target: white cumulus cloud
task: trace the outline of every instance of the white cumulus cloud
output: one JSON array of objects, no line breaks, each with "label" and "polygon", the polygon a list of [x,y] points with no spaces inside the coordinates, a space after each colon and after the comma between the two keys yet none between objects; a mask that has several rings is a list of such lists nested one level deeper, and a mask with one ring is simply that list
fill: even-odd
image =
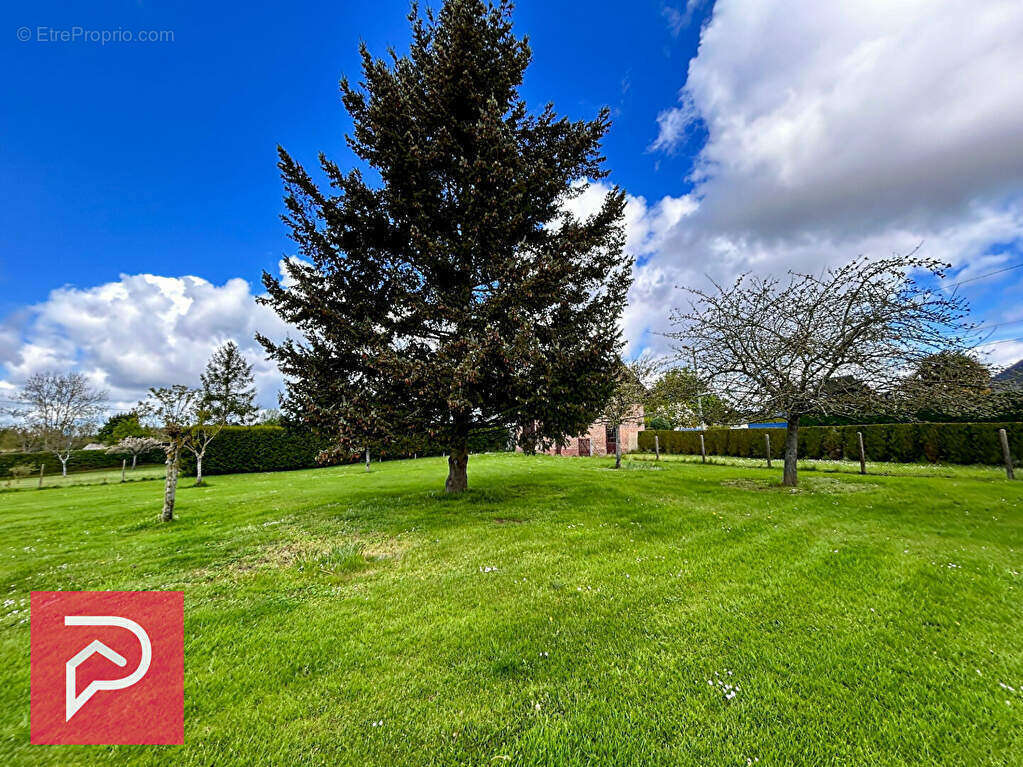
[{"label": "white cumulus cloud", "polygon": [[[884,256],[923,244],[922,254],[954,263],[958,280],[1019,258],[1023,227],[1023,98],[1016,73],[1023,71],[1023,4],[1015,0],[860,0],[833,4],[810,0],[718,0],[675,104],[661,112],[652,149],[671,152],[698,120],[708,136],[688,179],[694,188],[686,199],[695,202],[669,231],[659,233],[657,251],[638,268],[628,323],[634,333],[665,328],[668,283],[704,284],[707,276],[728,282],[741,271],[815,270],[862,255]],[[668,305],[682,302],[677,293]]]},{"label": "white cumulus cloud", "polygon": [[[684,301],[676,285],[705,285],[708,278],[728,282],[742,271],[817,270],[861,255],[884,256],[922,246],[922,254],[954,263],[954,280],[965,281],[1020,261],[1023,221],[1023,4],[1017,0],[717,0],[687,73],[679,72],[680,92],[675,104],[665,104],[652,127],[652,152],[674,152],[698,122],[708,137],[678,195],[655,200],[630,195],[626,209],[627,247],[638,263],[623,323],[631,354],[647,348],[663,352],[670,310]],[[118,403],[132,403],[152,384],[195,383],[213,348],[233,338],[256,368],[261,404],[272,405],[281,377],[252,338],[256,331],[280,338],[287,329],[272,311],[255,303],[252,287],[240,278],[216,285],[194,276],[127,275],[98,287],[59,287],[44,301],[0,322],[0,391],[8,390],[34,371],[76,367],[107,387]],[[964,285],[964,292],[1001,287],[1006,298],[988,308],[987,322],[1019,321],[1023,287],[1017,271]],[[1023,353],[1023,345],[1006,340],[1023,334],[1020,326],[999,328],[988,348],[994,361],[1006,363]],[[677,31],[690,22],[701,0],[666,4],[665,19]],[[580,216],[596,208],[608,187],[597,183],[570,204]]]},{"label": "white cumulus cloud", "polygon": [[170,277],[149,274],[123,275],[116,281],[88,288],[64,287],[53,290],[44,301],[8,319],[0,330],[0,362],[4,373],[0,386],[10,390],[38,371],[77,369],[109,391],[113,408],[127,408],[144,396],[148,387],[180,384],[199,386],[199,377],[214,348],[228,340],[234,340],[248,361],[253,364],[260,405],[273,407],[282,384],[280,374],[253,338],[257,330],[270,337],[282,338],[288,327],[268,308],[257,304],[248,282],[236,277],[219,286],[196,276]]}]

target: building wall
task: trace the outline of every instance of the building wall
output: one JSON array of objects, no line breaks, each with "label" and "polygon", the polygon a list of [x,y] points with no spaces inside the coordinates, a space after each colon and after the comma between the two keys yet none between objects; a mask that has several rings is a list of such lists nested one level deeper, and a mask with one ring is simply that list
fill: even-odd
[{"label": "building wall", "polygon": [[643,410],[640,406],[636,415],[631,421],[622,424],[620,428],[620,437],[622,441],[622,452],[628,452],[638,449],[638,434],[644,428],[643,419]]},{"label": "building wall", "polygon": [[[607,455],[606,429],[604,423],[594,423],[587,432],[572,438],[569,442],[559,453],[565,456],[580,456],[579,445],[579,438],[589,439],[592,455]],[[644,428],[643,421],[644,410],[641,406],[637,406],[631,419],[620,426],[620,435],[623,453],[638,449],[638,434]],[[551,455],[558,454],[557,448],[552,448],[544,452]],[[521,447],[516,447],[517,452],[521,452]]]}]

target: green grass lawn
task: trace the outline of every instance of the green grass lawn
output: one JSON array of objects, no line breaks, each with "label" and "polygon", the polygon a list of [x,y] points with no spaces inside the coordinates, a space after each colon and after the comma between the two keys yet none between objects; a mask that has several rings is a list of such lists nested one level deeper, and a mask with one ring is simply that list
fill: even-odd
[{"label": "green grass lawn", "polygon": [[[938,477],[965,479],[969,478],[989,480],[1006,479],[1005,467],[989,465],[959,465],[935,463],[904,463],[867,461],[865,465],[868,475],[895,476]],[[841,460],[810,459],[798,461],[799,472],[860,474],[861,469],[859,461]],[[766,469],[766,460],[762,458],[746,458],[723,456],[707,456],[706,463],[719,465]],[[699,464],[704,463],[700,455],[688,455],[662,454],[658,457],[651,453],[634,453],[629,456],[630,460],[645,461],[679,462]],[[782,467],[782,458],[774,457],[771,467],[778,468]]]},{"label": "green grass lawn", "polygon": [[[65,477],[58,473],[43,476],[42,488],[65,487],[77,485],[121,483],[121,468],[71,472]],[[128,468],[125,473],[126,482],[157,479],[163,479],[165,475],[165,464],[138,465],[134,470]],[[38,474],[29,477],[21,478],[6,477],[0,480],[0,491],[26,489],[38,489],[40,484]]]},{"label": "green grass lawn", "polygon": [[[805,472],[797,493],[777,487],[781,469],[632,460],[616,473],[608,460],[497,455],[470,459],[470,492],[459,498],[444,497],[442,459],[351,466],[290,473],[212,477],[203,489],[183,480],[176,523],[157,523],[162,489],[157,481],[0,493],[0,568],[6,600],[0,616],[0,764],[244,765],[583,765],[1007,765],[1023,763],[1023,482],[1010,483],[995,472],[948,469],[942,477]],[[61,589],[182,589],[185,594],[185,742],[183,747],[28,746],[28,592]]]}]

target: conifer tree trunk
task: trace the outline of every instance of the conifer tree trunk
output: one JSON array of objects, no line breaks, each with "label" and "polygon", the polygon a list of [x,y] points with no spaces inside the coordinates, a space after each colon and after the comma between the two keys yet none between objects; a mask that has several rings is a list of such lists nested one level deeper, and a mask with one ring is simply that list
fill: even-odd
[{"label": "conifer tree trunk", "polygon": [[799,415],[790,414],[788,418],[784,454],[783,486],[796,487],[798,479],[797,472]]},{"label": "conifer tree trunk", "polygon": [[467,489],[467,473],[468,451],[464,446],[460,448],[452,447],[452,451],[448,457],[449,469],[449,474],[445,484],[445,491],[449,493],[461,493]]},{"label": "conifer tree trunk", "polygon": [[460,417],[456,419],[456,430],[451,443],[448,459],[449,467],[449,474],[445,484],[445,491],[449,493],[461,493],[467,489],[468,436],[468,423],[466,419]]}]

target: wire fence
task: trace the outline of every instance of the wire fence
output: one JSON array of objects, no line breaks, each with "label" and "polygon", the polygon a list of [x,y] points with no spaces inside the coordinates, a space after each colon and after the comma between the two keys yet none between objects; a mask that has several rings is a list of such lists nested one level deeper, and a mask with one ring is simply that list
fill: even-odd
[{"label": "wire fence", "polygon": [[[1005,479],[1004,467],[978,464],[972,465],[929,463],[902,463],[865,461],[866,475],[878,476],[933,477],[958,478]],[[709,455],[703,460],[700,455],[661,453],[659,458],[653,453],[630,453],[627,459],[643,462],[655,462],[737,467],[768,470],[767,460],[763,458],[749,458]],[[861,475],[861,464],[858,460],[800,459],[797,463],[800,472],[836,473]],[[780,475],[782,463],[779,456],[775,456],[769,471]]]},{"label": "wire fence", "polygon": [[[66,477],[58,472],[54,474],[35,474],[23,477],[6,477],[0,480],[0,491],[32,490],[74,486],[116,484],[122,482],[122,468],[118,468],[68,473]],[[125,483],[138,481],[161,480],[165,477],[165,468],[163,464],[141,465],[134,469],[126,468],[123,476]]]}]

